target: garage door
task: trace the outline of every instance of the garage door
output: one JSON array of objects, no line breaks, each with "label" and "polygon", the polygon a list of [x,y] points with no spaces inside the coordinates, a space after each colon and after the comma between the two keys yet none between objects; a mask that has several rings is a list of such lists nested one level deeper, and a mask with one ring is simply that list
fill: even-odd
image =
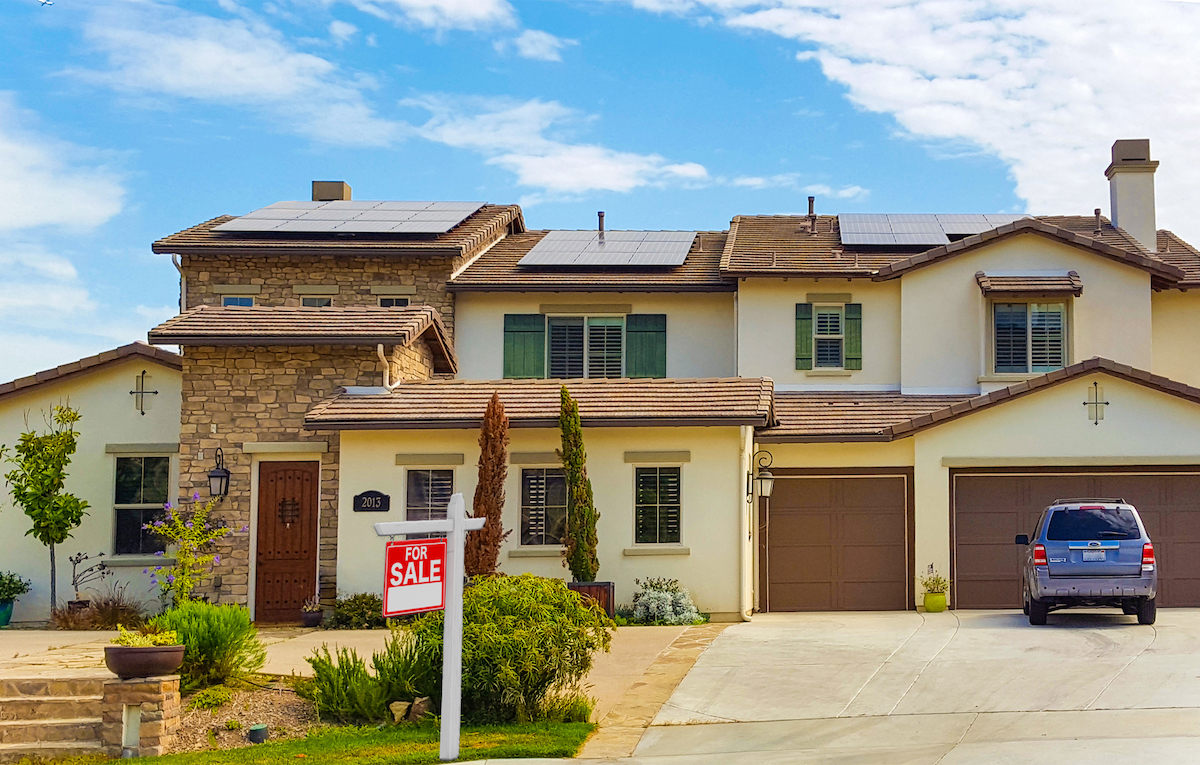
[{"label": "garage door", "polygon": [[759,606],[768,611],[853,610],[902,610],[910,605],[907,584],[908,568],[907,477],[776,477],[768,513],[760,531],[761,585],[765,595]]},{"label": "garage door", "polygon": [[1200,606],[1200,474],[1190,472],[1139,472],[1089,473],[1064,471],[1051,473],[979,475],[956,471],[953,476],[954,496],[954,523],[955,605],[961,608],[1019,608],[1021,595],[1019,573],[1020,549],[1013,544],[1013,537],[1020,533],[1031,533],[1041,511],[1058,497],[1122,497],[1138,508],[1154,543],[1160,568],[1159,606]]}]

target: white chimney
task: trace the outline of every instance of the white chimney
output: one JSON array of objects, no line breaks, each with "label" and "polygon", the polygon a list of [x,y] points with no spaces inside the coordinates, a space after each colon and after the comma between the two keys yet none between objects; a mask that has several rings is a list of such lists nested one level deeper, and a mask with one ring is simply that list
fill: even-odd
[{"label": "white chimney", "polygon": [[1116,140],[1112,147],[1112,162],[1104,172],[1110,184],[1110,206],[1113,225],[1122,228],[1150,251],[1156,251],[1156,230],[1154,188],[1154,174],[1159,162],[1150,160],[1149,139]]}]

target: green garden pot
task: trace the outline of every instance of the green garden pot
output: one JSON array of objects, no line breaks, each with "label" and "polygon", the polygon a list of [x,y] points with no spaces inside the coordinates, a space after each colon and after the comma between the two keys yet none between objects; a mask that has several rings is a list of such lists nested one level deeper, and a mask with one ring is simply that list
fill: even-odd
[{"label": "green garden pot", "polygon": [[13,609],[14,601],[12,600],[6,600],[4,601],[0,601],[0,627],[6,627],[9,625]]},{"label": "green garden pot", "polygon": [[926,612],[936,613],[945,611],[947,607],[947,602],[946,593],[924,593],[924,607]]}]

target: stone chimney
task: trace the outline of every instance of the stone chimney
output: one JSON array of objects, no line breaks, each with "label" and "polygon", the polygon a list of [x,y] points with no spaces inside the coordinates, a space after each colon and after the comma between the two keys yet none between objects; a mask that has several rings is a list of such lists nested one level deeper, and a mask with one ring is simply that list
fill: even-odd
[{"label": "stone chimney", "polygon": [[349,184],[343,181],[312,181],[312,201],[347,201],[351,200],[351,188]]},{"label": "stone chimney", "polygon": [[1154,173],[1159,163],[1150,159],[1149,139],[1116,140],[1112,147],[1112,162],[1104,172],[1110,184],[1110,211],[1113,225],[1122,228],[1151,252],[1156,250],[1156,228],[1154,186]]}]

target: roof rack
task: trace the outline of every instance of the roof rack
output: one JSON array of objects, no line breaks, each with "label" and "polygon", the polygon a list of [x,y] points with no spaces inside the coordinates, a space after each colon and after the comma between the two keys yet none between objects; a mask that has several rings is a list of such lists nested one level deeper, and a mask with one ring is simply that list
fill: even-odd
[{"label": "roof rack", "polygon": [[1067,504],[1074,504],[1086,502],[1094,502],[1114,504],[1129,504],[1124,498],[1105,498],[1087,497],[1085,498],[1061,498],[1053,501],[1052,505]]}]

